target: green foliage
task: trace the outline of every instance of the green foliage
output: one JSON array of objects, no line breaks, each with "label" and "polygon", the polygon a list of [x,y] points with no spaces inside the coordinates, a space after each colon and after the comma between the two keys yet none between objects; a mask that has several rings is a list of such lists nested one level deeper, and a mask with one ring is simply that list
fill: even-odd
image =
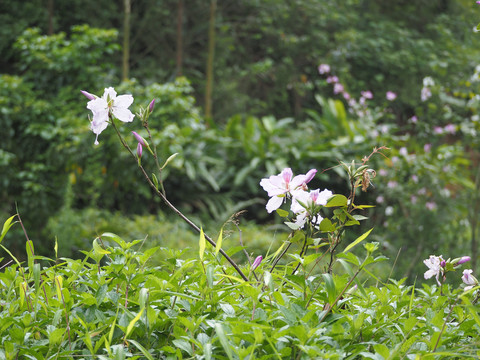
[{"label": "green foliage", "polygon": [[[3,341],[0,356],[5,359],[24,358],[44,359],[58,357],[139,358],[181,358],[202,357],[215,359],[230,358],[309,358],[316,357],[340,359],[370,358],[375,359],[450,357],[475,358],[480,348],[477,335],[480,324],[474,315],[478,308],[470,294],[453,287],[445,288],[442,296],[436,286],[413,287],[404,285],[404,280],[368,287],[351,287],[354,276],[370,263],[379,261],[369,252],[363,261],[350,253],[341,262],[350,270],[343,274],[312,274],[303,270],[295,275],[288,275],[296,262],[280,266],[269,272],[269,263],[274,258],[266,259],[256,271],[260,280],[242,281],[213,254],[213,248],[205,249],[203,261],[196,258],[181,258],[182,251],[161,247],[140,251],[143,240],[126,241],[113,233],[105,233],[93,240],[93,249],[85,253],[83,261],[66,258],[50,259],[30,254],[28,264],[13,264],[6,267],[0,275],[0,337]],[[154,266],[149,259],[157,253],[163,254],[159,266]]]}]

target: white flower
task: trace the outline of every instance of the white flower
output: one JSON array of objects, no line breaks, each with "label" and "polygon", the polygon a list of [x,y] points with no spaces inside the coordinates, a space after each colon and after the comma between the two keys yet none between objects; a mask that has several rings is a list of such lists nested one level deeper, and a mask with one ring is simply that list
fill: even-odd
[{"label": "white flower", "polygon": [[263,178],[260,182],[260,184],[267,193],[271,197],[266,206],[268,213],[270,213],[280,207],[285,199],[286,195],[291,195],[292,191],[298,188],[306,188],[306,184],[312,180],[317,171],[316,169],[311,169],[306,175],[298,175],[294,177],[291,168],[286,168],[278,175],[273,175],[268,178]]},{"label": "white flower", "polygon": [[326,205],[328,200],[334,195],[330,190],[325,190],[321,191],[318,189],[308,192],[300,189],[293,192],[292,196],[292,200],[291,211],[296,214],[296,220],[295,222],[298,226],[303,227],[305,223],[308,216],[312,217],[312,222],[318,226],[323,219],[318,213],[314,213],[314,208],[317,206],[322,206]]},{"label": "white flower", "polygon": [[122,95],[118,96],[115,90],[111,87],[105,89],[103,96],[100,98],[96,98],[88,102],[87,107],[93,114],[93,118],[91,122],[91,129],[96,136],[95,144],[98,145],[98,136],[108,125],[109,116],[111,115],[123,122],[129,122],[133,121],[134,116],[128,108],[133,102],[134,99],[132,95]]},{"label": "white flower", "polygon": [[463,272],[462,281],[467,285],[465,288],[466,291],[472,288],[477,285],[478,285],[478,281],[472,274],[473,270],[469,269],[465,269]]},{"label": "white flower", "polygon": [[424,264],[430,269],[424,273],[424,277],[425,279],[429,279],[434,276],[435,276],[438,284],[441,285],[439,281],[439,276],[442,271],[442,267],[441,264],[443,260],[442,256],[437,256],[431,255],[428,259],[424,260]]}]

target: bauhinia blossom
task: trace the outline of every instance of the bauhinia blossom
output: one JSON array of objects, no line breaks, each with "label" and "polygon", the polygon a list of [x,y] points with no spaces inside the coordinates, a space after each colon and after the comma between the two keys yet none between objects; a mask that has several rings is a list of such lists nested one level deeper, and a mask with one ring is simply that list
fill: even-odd
[{"label": "bauhinia blossom", "polygon": [[308,217],[310,217],[312,221],[315,225],[319,225],[323,219],[318,213],[318,209],[315,207],[326,205],[328,200],[334,195],[330,190],[325,190],[321,191],[318,189],[308,192],[304,190],[300,189],[293,192],[291,211],[296,214],[296,219],[295,224],[301,227],[303,227]]},{"label": "bauhinia blossom", "polygon": [[270,213],[277,209],[281,206],[287,195],[291,195],[293,191],[300,188],[305,190],[307,188],[306,184],[312,180],[318,170],[312,168],[307,174],[298,175],[294,177],[291,168],[286,168],[278,175],[273,175],[268,178],[263,178],[260,182],[260,184],[265,191],[267,191],[269,197],[271,197],[266,206],[268,213]]},{"label": "bauhinia blossom", "polygon": [[[128,108],[133,102],[133,98],[132,95],[122,95],[118,96],[115,90],[111,87],[105,89],[103,96],[100,98],[94,98],[88,102],[87,107],[93,114],[93,118],[91,122],[91,129],[96,135],[95,144],[98,145],[98,136],[108,125],[108,119],[112,116],[123,122],[129,122],[133,121],[134,116]],[[83,94],[89,98],[89,93],[82,91]]]},{"label": "bauhinia blossom", "polygon": [[430,269],[424,273],[424,277],[425,279],[429,279],[434,276],[435,276],[438,284],[441,285],[439,278],[440,274],[443,273],[443,269],[441,265],[442,261],[444,261],[442,257],[443,256],[437,256],[431,255],[428,259],[424,260],[424,264]]},{"label": "bauhinia blossom", "polygon": [[472,274],[473,270],[469,269],[466,269],[463,271],[462,280],[467,286],[466,285],[465,290],[469,290],[477,285],[478,285],[478,281]]}]

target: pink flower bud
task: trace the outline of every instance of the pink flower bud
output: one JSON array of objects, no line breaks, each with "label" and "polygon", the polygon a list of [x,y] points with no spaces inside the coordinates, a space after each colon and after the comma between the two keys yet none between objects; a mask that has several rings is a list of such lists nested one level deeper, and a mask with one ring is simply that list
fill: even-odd
[{"label": "pink flower bud", "polygon": [[252,270],[254,270],[259,266],[263,259],[263,258],[261,255],[259,256],[255,259],[253,264],[252,265]]},{"label": "pink flower bud", "polygon": [[137,145],[137,156],[139,160],[142,156],[143,148],[141,143],[139,142]]},{"label": "pink flower bud", "polygon": [[447,261],[443,260],[440,262],[440,266],[443,268],[445,268],[446,264],[446,262]]},{"label": "pink flower bud", "polygon": [[135,137],[138,143],[142,145],[140,146],[146,146],[146,142],[144,138],[140,136],[137,132],[133,131],[132,132],[132,133]]},{"label": "pink flower bud", "polygon": [[86,91],[81,90],[81,93],[90,100],[94,100],[96,98],[95,96],[91,94]]},{"label": "pink flower bud", "polygon": [[459,261],[457,263],[458,265],[463,264],[470,261],[472,259],[468,256],[464,256],[462,257],[461,257]]},{"label": "pink flower bud", "polygon": [[151,114],[152,113],[154,108],[155,103],[155,99],[154,99],[150,102],[149,106],[149,110]]}]

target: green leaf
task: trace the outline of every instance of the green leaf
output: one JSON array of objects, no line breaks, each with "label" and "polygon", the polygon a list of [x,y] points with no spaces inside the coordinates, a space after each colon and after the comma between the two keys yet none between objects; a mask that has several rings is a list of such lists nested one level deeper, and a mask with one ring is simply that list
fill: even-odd
[{"label": "green leaf", "polygon": [[229,359],[232,360],[234,359],[233,356],[232,350],[228,341],[227,337],[221,324],[222,323],[216,322],[215,325],[215,330],[222,346],[224,349]]},{"label": "green leaf", "polygon": [[199,240],[199,256],[201,261],[203,261],[206,244],[206,240],[204,235],[203,228],[201,228]]},{"label": "green leaf", "polygon": [[31,272],[33,270],[34,258],[34,246],[32,241],[31,240],[27,240],[26,244],[27,260],[28,266]]},{"label": "green leaf", "polygon": [[[165,162],[161,168],[162,170],[172,161],[173,161],[178,154],[179,153],[175,153],[171,155],[170,155]],[[158,187],[157,184],[156,186]]]},{"label": "green leaf", "polygon": [[14,221],[16,222],[12,223],[13,218],[17,215],[15,214],[6,220],[3,226],[2,231],[0,237],[0,243],[1,243],[4,237],[10,228],[14,224],[18,222],[19,221]]},{"label": "green leaf", "polygon": [[110,251],[104,249],[99,245],[97,239],[99,238],[96,238],[93,242],[94,253],[102,255],[109,254],[110,254]]},{"label": "green leaf", "polygon": [[321,276],[324,278],[325,282],[325,289],[327,293],[329,303],[330,303],[331,306],[334,302],[336,298],[336,291],[335,284],[333,278],[331,274],[326,273]]},{"label": "green leaf", "polygon": [[158,191],[159,185],[159,183],[157,178],[155,174],[153,172],[152,174],[152,181],[155,186],[155,187]]},{"label": "green leaf", "polygon": [[277,209],[276,211],[279,216],[282,217],[287,217],[289,214],[289,212],[285,210],[281,209]]},{"label": "green leaf", "polygon": [[216,245],[215,250],[215,256],[218,255],[219,252],[221,248],[223,240],[223,227],[222,227],[219,234]]},{"label": "green leaf", "polygon": [[363,234],[350,244],[347,246],[343,252],[344,253],[348,252],[350,250],[355,246],[357,245],[366,238],[367,238],[370,233],[373,229],[373,228]]},{"label": "green leaf", "polygon": [[141,351],[144,356],[149,360],[154,360],[154,359],[150,353],[146,350],[146,348],[141,345],[141,344],[134,340],[128,339],[127,341],[133,344],[137,349]]},{"label": "green leaf", "polygon": [[348,202],[348,199],[343,195],[337,194],[330,198],[325,206],[326,207],[337,207],[346,206]]},{"label": "green leaf", "polygon": [[335,231],[336,228],[335,227],[329,218],[324,218],[321,222],[319,226],[320,231],[325,232],[330,232]]},{"label": "green leaf", "polygon": [[142,315],[145,308],[142,308],[138,314],[132,319],[127,327],[124,338],[124,340],[129,336],[133,329],[133,328],[138,321]]}]

